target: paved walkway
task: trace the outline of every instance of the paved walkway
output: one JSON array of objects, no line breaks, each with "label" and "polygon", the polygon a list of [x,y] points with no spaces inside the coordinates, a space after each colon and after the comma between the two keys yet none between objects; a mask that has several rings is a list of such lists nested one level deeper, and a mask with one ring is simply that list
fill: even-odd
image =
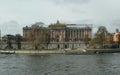
[{"label": "paved walkway", "polygon": [[62,54],[66,52],[63,50],[54,50],[52,51],[53,50],[48,51],[50,50],[41,51],[37,50],[39,51],[35,50],[15,50],[17,51],[11,50],[0,50],[0,53],[10,53],[23,54]]}]

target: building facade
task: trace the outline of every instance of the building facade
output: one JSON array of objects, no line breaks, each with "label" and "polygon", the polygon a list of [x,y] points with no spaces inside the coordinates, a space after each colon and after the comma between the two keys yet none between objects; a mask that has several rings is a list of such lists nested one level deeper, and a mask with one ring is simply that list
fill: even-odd
[{"label": "building facade", "polygon": [[23,38],[27,41],[28,41],[32,38],[34,37],[34,39],[31,40],[33,40],[36,38],[35,37],[40,39],[38,41],[42,40],[44,42],[40,42],[48,45],[45,45],[48,47],[45,47],[51,49],[56,48],[54,49],[59,48],[76,48],[81,46],[81,44],[83,44],[86,39],[87,37],[87,39],[91,39],[92,37],[92,27],[89,25],[85,25],[69,24],[62,24],[58,22],[60,21],[57,21],[57,23],[49,25],[48,27],[42,27],[38,25],[35,24],[30,27],[27,26],[23,28]]},{"label": "building facade", "polygon": [[118,29],[117,29],[113,37],[113,41],[116,43],[119,43],[120,41],[120,33]]}]

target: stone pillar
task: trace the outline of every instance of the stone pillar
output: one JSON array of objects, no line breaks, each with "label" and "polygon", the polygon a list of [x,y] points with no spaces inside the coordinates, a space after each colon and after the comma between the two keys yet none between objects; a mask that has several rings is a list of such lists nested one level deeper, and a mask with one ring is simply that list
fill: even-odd
[{"label": "stone pillar", "polygon": [[78,30],[78,40],[80,40],[80,30]]},{"label": "stone pillar", "polygon": [[72,32],[72,42],[73,40],[75,35],[74,34],[74,29]]},{"label": "stone pillar", "polygon": [[69,31],[70,33],[70,40],[71,38],[71,30]]},{"label": "stone pillar", "polygon": [[82,28],[81,37],[82,41],[84,37],[84,30]]},{"label": "stone pillar", "polygon": [[83,39],[83,30],[81,28],[80,35],[80,39]]}]

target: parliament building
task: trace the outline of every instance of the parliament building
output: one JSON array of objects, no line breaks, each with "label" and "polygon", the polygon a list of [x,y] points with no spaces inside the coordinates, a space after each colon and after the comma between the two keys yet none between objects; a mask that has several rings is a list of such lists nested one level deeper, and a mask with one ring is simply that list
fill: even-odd
[{"label": "parliament building", "polygon": [[85,40],[87,39],[91,39],[92,37],[92,25],[90,24],[62,24],[58,22],[60,21],[57,21],[57,23],[49,25],[48,27],[44,27],[38,24],[34,24],[30,27],[27,26],[23,28],[23,37],[25,40],[26,41],[38,39],[36,41],[41,43],[43,45],[39,45],[43,47],[40,48],[55,49],[57,48],[58,49],[72,48],[76,48],[83,47],[84,43]]}]

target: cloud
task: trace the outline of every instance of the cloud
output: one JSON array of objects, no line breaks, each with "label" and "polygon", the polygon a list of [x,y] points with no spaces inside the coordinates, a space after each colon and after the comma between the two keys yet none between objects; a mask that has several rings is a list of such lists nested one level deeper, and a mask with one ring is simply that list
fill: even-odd
[{"label": "cloud", "polygon": [[63,4],[61,5],[70,4],[79,4],[86,3],[92,0],[50,0],[57,4]]},{"label": "cloud", "polygon": [[1,31],[2,36],[6,34],[13,34],[13,35],[17,34],[21,34],[21,30],[22,31],[20,26],[17,21],[12,20],[12,21],[2,23],[1,25],[0,23]]},{"label": "cloud", "polygon": [[[21,28],[27,25],[30,25],[35,23],[36,22],[44,22],[44,23],[49,25],[50,24],[56,22],[56,20],[59,20],[65,23],[85,23],[89,23],[94,25],[94,28],[96,28],[101,25],[102,25],[106,26],[109,31],[114,32],[116,28],[120,28],[120,8],[120,0],[0,0],[0,19],[1,29],[5,29],[6,28],[2,25],[7,25],[9,28],[6,29],[14,29],[14,32],[10,32],[13,33],[18,32],[18,29],[22,34],[22,30]],[[15,20],[17,23],[13,23],[15,26],[19,25],[19,26],[16,31],[13,25],[12,27],[11,20]],[[19,21],[19,24],[16,24],[18,23]],[[7,31],[6,33],[8,33]],[[3,27],[5,28],[2,28]]]}]

